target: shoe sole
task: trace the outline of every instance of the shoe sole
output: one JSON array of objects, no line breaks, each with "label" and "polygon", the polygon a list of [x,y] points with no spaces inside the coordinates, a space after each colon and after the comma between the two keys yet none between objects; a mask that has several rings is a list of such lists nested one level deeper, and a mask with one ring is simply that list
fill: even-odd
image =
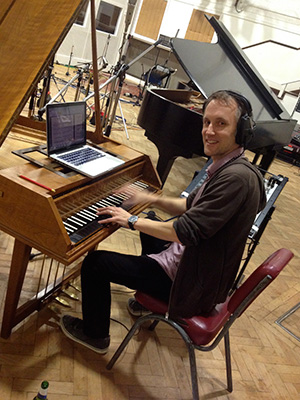
[{"label": "shoe sole", "polygon": [[69,333],[66,329],[63,323],[63,316],[62,316],[60,321],[60,325],[61,329],[66,336],[73,341],[99,354],[101,354],[103,355],[107,353],[109,348],[101,349],[99,349],[85,342],[83,342],[78,339],[74,336]]}]

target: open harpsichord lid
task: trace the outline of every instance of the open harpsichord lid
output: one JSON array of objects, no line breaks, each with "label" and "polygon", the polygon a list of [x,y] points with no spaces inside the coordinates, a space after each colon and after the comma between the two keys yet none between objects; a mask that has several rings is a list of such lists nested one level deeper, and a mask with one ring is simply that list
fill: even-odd
[{"label": "open harpsichord lid", "polygon": [[12,0],[2,0],[0,6],[0,40],[1,48],[0,79],[2,83],[0,101],[0,145],[2,144],[14,123],[23,109],[32,92],[42,77],[45,70],[50,63],[63,40],[79,13],[86,0],[32,0],[28,1]]}]

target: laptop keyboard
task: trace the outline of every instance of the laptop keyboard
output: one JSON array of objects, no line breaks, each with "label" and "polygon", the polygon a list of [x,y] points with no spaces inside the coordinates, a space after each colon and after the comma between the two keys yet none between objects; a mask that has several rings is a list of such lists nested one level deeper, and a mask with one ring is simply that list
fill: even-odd
[{"label": "laptop keyboard", "polygon": [[92,161],[102,157],[106,155],[101,153],[91,148],[83,148],[85,149],[80,149],[77,151],[62,155],[59,156],[59,160],[60,159],[66,162],[71,163],[76,166],[78,166],[90,161]]}]

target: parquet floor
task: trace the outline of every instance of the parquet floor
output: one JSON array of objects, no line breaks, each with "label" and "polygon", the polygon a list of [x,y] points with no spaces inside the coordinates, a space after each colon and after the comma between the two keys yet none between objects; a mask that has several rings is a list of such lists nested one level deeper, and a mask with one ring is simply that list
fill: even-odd
[{"label": "parquet floor", "polygon": [[[0,400],[30,400],[35,396],[42,380],[48,380],[50,384],[48,394],[49,400],[145,400],[178,399],[185,400],[192,399],[187,351],[180,339],[167,325],[159,324],[154,333],[143,329],[133,339],[124,353],[111,371],[107,371],[105,366],[125,334],[126,328],[113,320],[111,327],[112,346],[106,356],[98,355],[70,341],[62,334],[58,325],[59,314],[66,312],[80,316],[80,301],[68,299],[71,308],[63,307],[54,301],[42,311],[32,315],[16,327],[8,340],[0,339]],[[231,329],[231,343],[234,391],[229,395],[225,389],[225,372],[224,351],[222,342],[212,353],[197,353],[200,399],[254,399],[295,400],[300,398],[300,342],[275,323],[278,317],[300,302],[300,231],[300,169],[276,159],[270,169],[272,173],[289,177],[289,181],[277,200],[276,209],[247,268],[246,275],[276,249],[286,247],[294,252],[295,257],[278,278],[251,306]],[[136,124],[136,116],[140,107],[121,102],[126,119],[129,136],[128,141],[121,122],[115,124],[111,137],[150,155],[156,164],[157,148],[143,136],[143,131]],[[190,160],[177,159],[164,186],[164,192],[178,196],[189,183],[195,170],[200,170],[206,161],[198,156]],[[141,251],[138,233],[122,229],[99,244],[99,248],[137,254]],[[0,232],[0,318],[2,313],[10,262],[13,239]],[[128,327],[134,322],[126,310],[126,303],[131,294],[127,289],[114,285],[113,290],[112,318]],[[0,149],[0,168],[21,163],[21,159],[11,154],[11,150],[32,146],[31,142],[11,133]],[[40,270],[38,257],[29,267],[29,274],[24,285],[24,292],[30,292],[34,276]],[[299,309],[283,323],[300,337]]]}]

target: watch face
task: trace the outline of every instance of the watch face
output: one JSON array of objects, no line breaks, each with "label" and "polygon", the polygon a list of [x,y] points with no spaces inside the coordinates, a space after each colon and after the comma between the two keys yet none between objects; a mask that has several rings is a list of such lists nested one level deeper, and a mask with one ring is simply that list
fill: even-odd
[{"label": "watch face", "polygon": [[138,217],[134,215],[133,214],[130,218],[129,216],[128,222],[128,226],[129,224],[130,229],[134,230],[134,225],[135,223],[138,219]]}]

